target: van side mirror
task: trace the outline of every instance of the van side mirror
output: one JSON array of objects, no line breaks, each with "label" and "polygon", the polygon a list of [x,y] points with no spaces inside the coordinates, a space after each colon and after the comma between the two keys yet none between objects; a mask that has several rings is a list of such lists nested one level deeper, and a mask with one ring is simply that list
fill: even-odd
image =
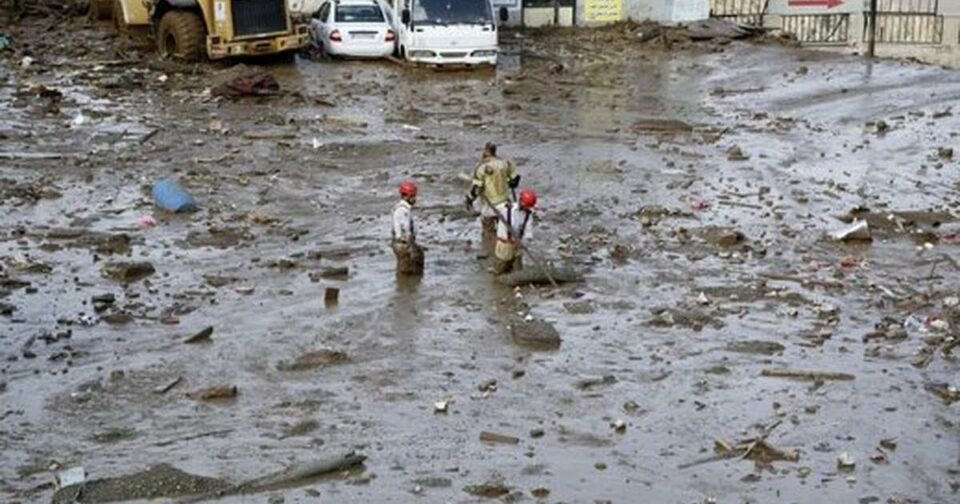
[{"label": "van side mirror", "polygon": [[411,14],[409,9],[403,9],[401,13],[401,20],[404,25],[409,25],[411,20]]},{"label": "van side mirror", "polygon": [[501,22],[505,22],[509,20],[509,13],[507,7],[503,6],[502,5],[499,9],[499,19]]}]

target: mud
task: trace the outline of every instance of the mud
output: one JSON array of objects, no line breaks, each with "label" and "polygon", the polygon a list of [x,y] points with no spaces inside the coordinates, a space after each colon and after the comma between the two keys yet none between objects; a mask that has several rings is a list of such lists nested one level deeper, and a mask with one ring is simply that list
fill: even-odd
[{"label": "mud", "polygon": [[[275,490],[288,502],[473,502],[485,498],[530,500],[532,488],[558,502],[955,502],[960,466],[956,420],[958,297],[958,163],[942,149],[955,147],[960,117],[942,113],[960,101],[960,74],[939,68],[802,51],[770,38],[707,40],[633,24],[602,30],[504,32],[502,65],[494,72],[439,72],[371,62],[315,61],[301,57],[292,65],[251,62],[232,72],[229,64],[186,65],[157,60],[150,50],[78,17],[40,11],[2,29],[14,44],[0,55],[0,263],[1,429],[0,501],[47,502],[54,498],[50,461],[84,467],[91,481],[119,477],[162,463],[213,482],[248,481],[326,448],[364,451],[367,470]],[[493,139],[540,195],[539,221],[530,245],[549,261],[583,274],[558,289],[543,281],[501,285],[480,260],[479,225],[460,208],[466,185],[456,176],[475,167],[482,144]],[[389,246],[389,215],[401,179],[419,180],[418,239],[429,251],[424,278],[396,278]],[[770,468],[736,456],[688,466],[711,455],[716,439],[747,440],[780,419],[761,448],[797,450],[799,461],[758,455]],[[283,91],[276,96],[223,100],[209,90],[240,71],[272,73]],[[144,188],[163,178],[177,179],[201,204],[195,215],[156,213]],[[529,316],[563,341],[547,351],[516,344],[512,327]],[[877,231],[871,243],[845,244],[823,239],[857,213]],[[100,275],[105,263],[150,263],[154,274],[118,282]],[[762,375],[772,369],[843,372],[853,380],[801,380]],[[185,396],[218,384],[238,387],[236,398],[207,402]],[[300,372],[279,365],[319,351],[343,352],[349,359],[305,358]],[[217,327],[210,343],[186,346],[183,339],[207,326]],[[483,443],[483,431],[522,436],[518,445]],[[178,478],[153,492],[121,494],[137,498],[170,495]],[[851,472],[838,473],[837,458],[845,452],[858,461]],[[879,463],[869,458],[890,437],[898,441]],[[579,380],[608,376],[616,379],[578,389]],[[448,401],[448,414],[433,413],[437,401]],[[338,292],[338,303],[324,303],[328,288]],[[225,497],[227,503],[268,497]]]}]

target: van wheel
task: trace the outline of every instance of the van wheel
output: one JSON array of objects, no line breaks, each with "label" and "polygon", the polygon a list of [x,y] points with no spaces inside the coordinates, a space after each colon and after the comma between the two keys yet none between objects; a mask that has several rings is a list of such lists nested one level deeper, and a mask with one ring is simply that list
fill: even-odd
[{"label": "van wheel", "polygon": [[91,20],[98,21],[109,20],[112,16],[112,8],[114,4],[114,0],[90,0],[88,13]]},{"label": "van wheel", "polygon": [[175,58],[190,62],[198,61],[203,58],[205,51],[206,26],[200,16],[196,12],[181,10],[174,10],[167,12],[162,18],[157,33],[158,50],[162,58]]}]

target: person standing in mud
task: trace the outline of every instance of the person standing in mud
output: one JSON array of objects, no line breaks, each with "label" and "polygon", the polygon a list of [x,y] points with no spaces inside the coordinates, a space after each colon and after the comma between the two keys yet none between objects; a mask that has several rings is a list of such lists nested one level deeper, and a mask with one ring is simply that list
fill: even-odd
[{"label": "person standing in mud", "polygon": [[533,216],[533,210],[537,202],[537,194],[531,189],[526,189],[520,192],[518,203],[507,201],[501,204],[496,210],[498,214],[495,253],[493,264],[493,272],[498,275],[505,274],[522,269],[522,255],[521,250],[523,239],[531,237],[531,231]]},{"label": "person standing in mud", "polygon": [[510,200],[510,194],[515,191],[519,184],[520,177],[511,161],[497,158],[497,146],[489,141],[484,147],[481,161],[473,173],[471,189],[466,196],[466,205],[469,211],[473,211],[473,203],[479,196],[483,204],[481,214],[482,236],[483,243],[487,244],[493,240],[498,220],[495,211],[497,207]]},{"label": "person standing in mud", "polygon": [[416,232],[413,217],[413,207],[416,202],[418,188],[414,182],[404,181],[399,188],[401,200],[394,206],[392,214],[392,248],[396,258],[397,274],[404,275],[422,275],[424,268],[424,256],[422,248],[416,242]]}]

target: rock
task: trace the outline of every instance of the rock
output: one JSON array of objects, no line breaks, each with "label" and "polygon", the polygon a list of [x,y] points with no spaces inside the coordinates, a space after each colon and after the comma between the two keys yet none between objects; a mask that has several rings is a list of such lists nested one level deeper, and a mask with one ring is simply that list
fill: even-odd
[{"label": "rock", "polygon": [[322,349],[315,351],[310,351],[302,354],[293,361],[288,363],[283,361],[278,364],[278,369],[284,371],[300,371],[311,370],[323,366],[338,364],[349,361],[348,355],[344,352],[326,349]]},{"label": "rock", "polygon": [[268,504],[284,504],[285,500],[284,496],[280,495],[273,495],[268,498]]},{"label": "rock", "polygon": [[738,145],[734,145],[727,150],[727,159],[730,161],[745,161],[750,159],[749,155],[745,154],[742,150]]},{"label": "rock", "polygon": [[218,385],[197,390],[186,394],[190,398],[196,400],[204,401],[223,400],[235,398],[238,393],[237,387],[233,385]]},{"label": "rock", "polygon": [[184,344],[190,344],[207,343],[211,342],[211,337],[215,329],[211,326],[208,326],[197,333],[191,336],[184,340]]},{"label": "rock", "polygon": [[890,129],[889,124],[882,120],[880,120],[875,123],[875,130],[878,135],[886,133]]},{"label": "rock", "polygon": [[538,499],[546,499],[550,495],[550,491],[548,488],[540,486],[542,487],[536,487],[531,490],[531,495]]},{"label": "rock", "polygon": [[698,233],[702,239],[718,247],[725,248],[732,247],[744,241],[746,237],[743,233],[734,229],[712,226],[708,226],[698,230]]},{"label": "rock", "polygon": [[102,269],[102,273],[104,276],[123,283],[130,283],[138,281],[150,276],[156,272],[154,266],[149,262],[114,262],[105,264]]},{"label": "rock", "polygon": [[0,315],[5,316],[12,316],[17,309],[15,305],[8,303],[4,302],[0,302]]},{"label": "rock", "polygon": [[561,344],[561,339],[559,333],[553,325],[545,321],[539,320],[525,321],[519,320],[511,326],[511,335],[514,343],[523,346],[543,350],[558,349]]},{"label": "rock", "polygon": [[190,231],[185,238],[186,243],[193,247],[211,247],[221,249],[226,249],[236,246],[243,241],[251,240],[252,236],[245,229],[228,227],[218,227],[212,226],[205,231]]},{"label": "rock", "polygon": [[650,118],[635,121],[631,127],[634,132],[674,133],[689,132],[693,131],[693,126],[685,122],[679,120],[667,119]]},{"label": "rock", "polygon": [[544,430],[540,428],[535,428],[537,429],[532,429],[529,433],[530,437],[535,439],[543,437],[545,435],[545,431]]},{"label": "rock", "polygon": [[91,299],[94,309],[97,313],[102,312],[115,303],[115,296],[110,293],[105,294],[95,295]]},{"label": "rock", "polygon": [[471,485],[464,488],[465,492],[478,497],[492,499],[496,499],[508,494],[511,490],[510,488],[505,486],[502,482],[490,482],[478,485]]},{"label": "rock", "polygon": [[954,149],[949,147],[939,147],[937,151],[937,156],[941,159],[952,159],[954,156]]},{"label": "rock", "polygon": [[773,355],[784,351],[785,347],[781,344],[775,342],[755,340],[731,342],[725,346],[725,350],[730,352],[750,354]]}]

